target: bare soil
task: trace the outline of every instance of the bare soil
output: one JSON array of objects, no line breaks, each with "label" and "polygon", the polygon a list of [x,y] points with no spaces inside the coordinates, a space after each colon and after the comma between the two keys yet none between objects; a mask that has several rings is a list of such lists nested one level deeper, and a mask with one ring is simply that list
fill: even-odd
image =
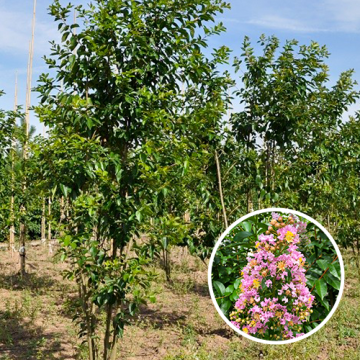
[{"label": "bare soil", "polygon": [[[360,284],[356,266],[348,260],[345,294],[333,318],[319,331],[309,338],[291,345],[277,346],[267,346],[244,339],[229,329],[217,313],[208,293],[207,278],[207,265],[188,254],[185,248],[176,248],[173,252],[172,282],[166,282],[160,264],[154,265],[159,274],[159,280],[152,286],[157,294],[157,301],[143,306],[139,314],[125,330],[124,337],[120,343],[118,359],[133,360],[146,359],[153,360],[164,359],[168,360],[187,359],[193,360],[238,359],[360,359]],[[18,254],[11,257],[6,248],[0,251],[0,360],[55,359],[86,359],[86,351],[77,337],[77,326],[73,323],[67,304],[69,298],[76,296],[75,286],[70,281],[62,279],[62,271],[66,268],[66,264],[56,261],[45,246],[39,244],[28,248],[27,261],[27,276],[22,279],[18,276],[19,264]]]}]

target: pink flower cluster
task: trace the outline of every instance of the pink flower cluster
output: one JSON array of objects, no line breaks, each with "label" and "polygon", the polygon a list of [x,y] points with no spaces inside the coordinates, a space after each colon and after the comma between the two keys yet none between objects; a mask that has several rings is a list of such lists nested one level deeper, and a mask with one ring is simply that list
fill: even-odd
[{"label": "pink flower cluster", "polygon": [[230,314],[230,318],[235,326],[245,332],[264,339],[277,340],[289,339],[304,335],[301,331],[303,323],[308,322],[314,299],[306,285],[305,271],[304,267],[305,259],[302,253],[298,251],[299,233],[303,233],[307,225],[290,215],[287,220],[282,216],[282,226],[277,223],[278,214],[273,214],[272,224],[276,224],[273,228],[269,227],[268,235],[264,234],[259,235],[258,240],[255,245],[256,252],[247,257],[248,264],[242,269],[241,294],[236,302],[234,311]]}]

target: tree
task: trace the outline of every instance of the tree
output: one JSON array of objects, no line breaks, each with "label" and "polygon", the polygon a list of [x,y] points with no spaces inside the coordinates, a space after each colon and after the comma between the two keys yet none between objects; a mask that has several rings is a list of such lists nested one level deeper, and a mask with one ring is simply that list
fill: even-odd
[{"label": "tree", "polygon": [[[0,242],[6,239],[8,233],[8,229],[11,221],[11,206],[10,201],[12,189],[11,180],[11,162],[12,164],[11,151],[15,128],[15,123],[17,114],[12,111],[4,111],[0,109],[0,181],[0,210],[1,208],[0,217]],[[0,92],[0,97],[4,94],[1,90]]]},{"label": "tree", "polygon": [[297,40],[287,41],[281,50],[279,46],[279,40],[275,37],[267,38],[263,36],[258,40],[263,52],[260,56],[256,56],[247,36],[242,46],[243,56],[235,60],[234,64],[236,72],[243,68],[242,87],[235,94],[244,105],[244,110],[231,116],[232,135],[250,150],[256,150],[259,163],[252,166],[258,171],[250,171],[253,186],[257,191],[253,196],[259,207],[277,204],[281,193],[281,204],[295,205],[296,209],[320,213],[328,206],[323,201],[320,205],[318,192],[329,173],[324,173],[329,160],[328,145],[337,132],[342,122],[342,116],[350,104],[354,103],[360,94],[353,87],[357,84],[352,78],[353,70],[343,72],[333,87],[328,86],[328,67],[324,61],[329,55],[326,47],[314,42],[307,46],[298,44]]},{"label": "tree", "polygon": [[[96,336],[100,321],[95,308],[106,312],[103,352],[103,359],[116,359],[116,343],[129,319],[133,315],[138,305],[148,297],[147,288],[153,276],[145,267],[149,259],[146,252],[133,252],[131,247],[134,236],[139,235],[140,224],[148,220],[155,211],[154,205],[159,194],[155,189],[151,189],[146,174],[150,168],[165,169],[175,163],[185,170],[186,162],[177,158],[180,152],[174,151],[168,160],[156,156],[162,145],[172,142],[181,145],[185,138],[196,138],[199,134],[198,125],[202,122],[201,130],[209,128],[209,124],[218,122],[224,110],[227,81],[215,68],[228,59],[228,50],[224,47],[214,51],[210,59],[203,54],[209,36],[220,33],[224,29],[222,25],[207,26],[227,4],[219,0],[173,2],[169,0],[159,1],[140,1],[96,0],[88,9],[76,7],[79,24],[68,25],[67,20],[73,5],[62,7],[57,0],[50,8],[62,34],[61,44],[52,43],[52,57],[45,60],[55,72],[55,79],[44,73],[36,90],[41,94],[41,102],[37,110],[39,117],[51,130],[49,146],[40,150],[43,172],[54,190],[61,190],[63,196],[71,200],[72,211],[69,230],[62,240],[63,255],[70,259],[72,266],[67,275],[76,280],[79,288],[78,315],[82,335],[87,336],[90,360],[97,358],[99,349]],[[195,142],[188,141],[183,148],[183,155],[194,150]],[[182,83],[187,87],[183,93],[179,87]],[[210,114],[216,114],[217,118],[209,118]],[[60,91],[60,81],[64,91]]]}]

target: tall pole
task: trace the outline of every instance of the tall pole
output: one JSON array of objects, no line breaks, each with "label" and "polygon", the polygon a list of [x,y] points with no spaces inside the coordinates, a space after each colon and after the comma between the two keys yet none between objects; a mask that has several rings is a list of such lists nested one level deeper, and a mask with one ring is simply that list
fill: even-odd
[{"label": "tall pole", "polygon": [[215,149],[215,159],[217,171],[218,182],[220,198],[222,207],[223,215],[224,220],[225,228],[228,228],[228,224],[226,210],[223,196],[221,180],[221,171],[219,159],[217,151]]},{"label": "tall pole", "polygon": [[[32,33],[29,50],[29,57],[27,77],[26,105],[25,106],[25,141],[23,147],[23,160],[25,165],[28,156],[27,151],[28,144],[29,126],[29,110],[31,102],[31,90],[32,70],[33,64],[34,42],[35,29],[36,13],[36,4],[37,0],[34,0],[33,12],[32,25]],[[26,240],[26,225],[23,220],[20,225],[20,243],[21,245],[19,250],[20,260],[20,273],[22,276],[26,273],[25,262],[26,252],[25,248]],[[24,214],[26,210],[25,204],[22,204],[20,209]],[[23,185],[23,193],[26,189],[26,178],[24,178]]]},{"label": "tall pole", "polygon": [[[15,158],[14,154],[15,148],[15,139],[13,134],[11,153],[11,192],[10,215],[10,220],[11,222],[9,238],[9,244],[11,255],[12,258],[14,253],[15,236],[14,213],[14,185],[15,181],[14,170],[14,162]],[[16,71],[15,84],[14,107],[14,111],[17,111],[17,107],[18,85],[18,80],[17,73]]]},{"label": "tall pole", "polygon": [[[41,227],[41,240],[42,244],[45,244],[46,242],[46,219],[45,210],[46,212],[45,196],[43,196],[42,203],[42,208]],[[43,132],[42,136],[45,137],[45,126],[43,123]]]}]

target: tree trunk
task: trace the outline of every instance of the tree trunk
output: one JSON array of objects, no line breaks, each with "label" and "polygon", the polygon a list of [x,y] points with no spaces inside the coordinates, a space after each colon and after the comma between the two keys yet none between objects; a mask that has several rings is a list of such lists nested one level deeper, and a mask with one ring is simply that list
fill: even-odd
[{"label": "tree trunk", "polygon": [[20,226],[20,247],[19,251],[20,261],[20,275],[23,277],[26,273],[26,252],[25,247],[26,231],[26,227],[24,223],[21,223]]},{"label": "tree trunk", "polygon": [[11,200],[10,215],[11,223],[9,237],[9,248],[11,255],[12,258],[14,253],[15,238],[15,234],[14,217],[14,196],[12,192]]},{"label": "tree trunk", "polygon": [[111,333],[110,333],[112,314],[113,306],[112,304],[108,304],[107,306],[106,317],[105,333],[104,340],[104,354],[103,358],[104,360],[108,360],[108,354],[111,353],[111,348],[110,337]]},{"label": "tree trunk", "polygon": [[86,284],[86,280],[83,274],[81,276],[81,284],[79,284],[79,295],[82,307],[85,315],[86,327],[87,339],[89,356],[89,360],[96,360],[96,345],[93,336],[93,331],[94,327],[93,320],[93,308],[91,304],[89,307],[88,298],[89,300],[89,295],[87,291]]},{"label": "tree trunk", "polygon": [[51,219],[50,221],[51,213],[51,199],[49,196],[48,201],[48,238],[49,244],[50,244],[52,236],[51,231]]},{"label": "tree trunk", "polygon": [[63,223],[65,219],[65,206],[64,197],[62,196],[60,200],[60,234],[59,232],[60,237],[63,237],[64,235],[63,227]]},{"label": "tree trunk", "polygon": [[171,269],[170,256],[170,252],[168,248],[164,250],[164,265],[166,277],[167,282],[171,282]]}]

